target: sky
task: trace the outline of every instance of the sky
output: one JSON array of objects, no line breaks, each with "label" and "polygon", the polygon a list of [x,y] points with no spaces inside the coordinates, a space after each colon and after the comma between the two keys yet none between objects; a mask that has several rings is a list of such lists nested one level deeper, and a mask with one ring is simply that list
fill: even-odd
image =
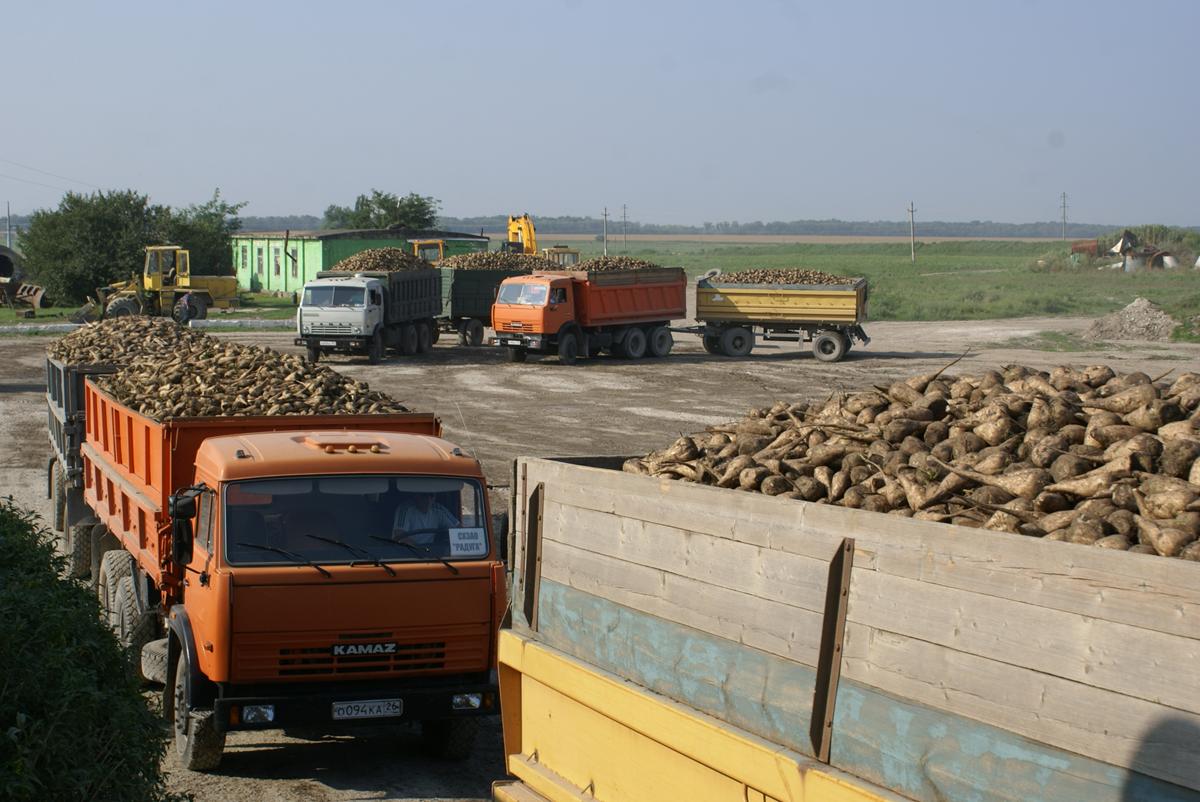
[{"label": "sky", "polygon": [[134,189],[173,207],[206,201],[217,187],[227,200],[247,202],[242,215],[320,214],[331,202],[345,205],[371,189],[434,196],[448,216],[507,214],[598,216],[627,206],[630,220],[657,223],[814,219],[901,220],[910,201],[924,220],[1025,222],[1059,219],[1062,191],[1073,222],[1200,225],[1199,3],[1188,0],[1148,0],[1137,4],[1064,0],[817,2],[444,2],[74,2],[9,2],[0,7],[7,71],[0,137],[0,196],[17,214],[56,206],[65,190]]}]

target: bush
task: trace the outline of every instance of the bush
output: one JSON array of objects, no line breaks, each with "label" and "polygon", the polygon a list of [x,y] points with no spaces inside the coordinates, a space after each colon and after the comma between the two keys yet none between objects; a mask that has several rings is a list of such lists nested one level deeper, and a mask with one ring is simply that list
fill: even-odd
[{"label": "bush", "polygon": [[21,511],[8,499],[0,500],[0,800],[83,799],[159,800],[166,797],[159,764],[166,744],[159,718],[148,709],[127,659],[111,632],[100,622],[98,601],[81,583],[62,579],[63,559],[55,553],[51,536],[31,514]]}]

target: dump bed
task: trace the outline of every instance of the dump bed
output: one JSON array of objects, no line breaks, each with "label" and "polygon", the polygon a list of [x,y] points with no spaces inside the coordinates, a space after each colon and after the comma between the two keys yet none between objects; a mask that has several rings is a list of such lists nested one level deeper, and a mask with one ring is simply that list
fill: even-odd
[{"label": "dump bed", "polygon": [[438,268],[441,275],[441,311],[438,316],[454,320],[474,318],[490,322],[491,311],[500,284],[507,278],[528,274],[528,270],[488,269],[457,269],[449,267]]},{"label": "dump bed", "polygon": [[514,468],[513,630],[501,633],[500,656],[506,761],[523,786],[497,790],[497,799],[560,799],[633,800],[824,800],[828,799],[1009,800],[1196,800],[1200,780],[1200,564],[1037,539],[622,473],[619,460],[521,460]]},{"label": "dump bed", "polygon": [[386,322],[390,324],[435,318],[439,316],[442,305],[441,276],[438,270],[431,267],[427,269],[396,271],[363,271],[355,273],[336,271],[323,271],[316,273],[318,279],[363,277],[377,279],[385,284],[387,296],[385,304]]},{"label": "dump bed", "polygon": [[577,296],[576,308],[578,322],[584,326],[612,326],[681,319],[686,316],[686,274],[682,268],[655,268],[640,270],[606,271],[550,271],[547,275],[570,274],[575,281]]},{"label": "dump bed", "polygon": [[84,381],[88,376],[106,375],[115,372],[115,366],[94,364],[86,365],[70,364],[47,356],[45,365],[46,379],[47,427],[52,448],[61,467],[68,487],[82,488],[82,465],[79,450],[83,435],[84,407]]},{"label": "dump bed", "polygon": [[89,506],[152,576],[157,576],[167,524],[167,506],[170,495],[193,482],[196,453],[207,438],[225,435],[294,430],[345,430],[397,432],[440,436],[441,423],[433,414],[234,416],[180,418],[158,422],[118,402],[89,380],[85,382],[85,435],[81,450],[84,473],[84,496]]},{"label": "dump bed", "polygon": [[868,285],[864,278],[845,285],[799,285],[722,283],[719,276],[699,279],[696,288],[696,320],[711,323],[737,322],[775,327],[787,327],[800,324],[859,325],[867,320]]}]

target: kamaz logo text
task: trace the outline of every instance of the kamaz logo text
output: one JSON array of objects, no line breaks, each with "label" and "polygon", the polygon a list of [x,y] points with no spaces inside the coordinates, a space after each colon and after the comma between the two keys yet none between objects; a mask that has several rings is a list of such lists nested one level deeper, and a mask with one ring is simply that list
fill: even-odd
[{"label": "kamaz logo text", "polygon": [[397,644],[393,642],[385,643],[365,643],[337,644],[332,647],[332,656],[340,656],[374,655],[393,654],[397,653]]}]

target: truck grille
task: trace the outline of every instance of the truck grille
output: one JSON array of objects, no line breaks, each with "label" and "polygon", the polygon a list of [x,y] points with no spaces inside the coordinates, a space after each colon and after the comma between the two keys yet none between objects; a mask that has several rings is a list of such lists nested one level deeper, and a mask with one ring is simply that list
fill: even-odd
[{"label": "truck grille", "polygon": [[[412,632],[248,634],[235,637],[234,662],[237,681],[292,678],[309,679],[324,677],[388,676],[429,673],[464,673],[486,669],[489,640],[487,626],[437,627],[436,635],[431,632],[424,637]],[[335,654],[334,646],[351,646],[361,644],[395,644],[388,653],[367,653]]]},{"label": "truck grille", "polygon": [[524,324],[520,322],[506,322],[501,325],[501,330],[520,332],[524,331]]},{"label": "truck grille", "polygon": [[347,323],[312,323],[311,328],[312,334],[321,335],[351,335],[351,324]]}]

